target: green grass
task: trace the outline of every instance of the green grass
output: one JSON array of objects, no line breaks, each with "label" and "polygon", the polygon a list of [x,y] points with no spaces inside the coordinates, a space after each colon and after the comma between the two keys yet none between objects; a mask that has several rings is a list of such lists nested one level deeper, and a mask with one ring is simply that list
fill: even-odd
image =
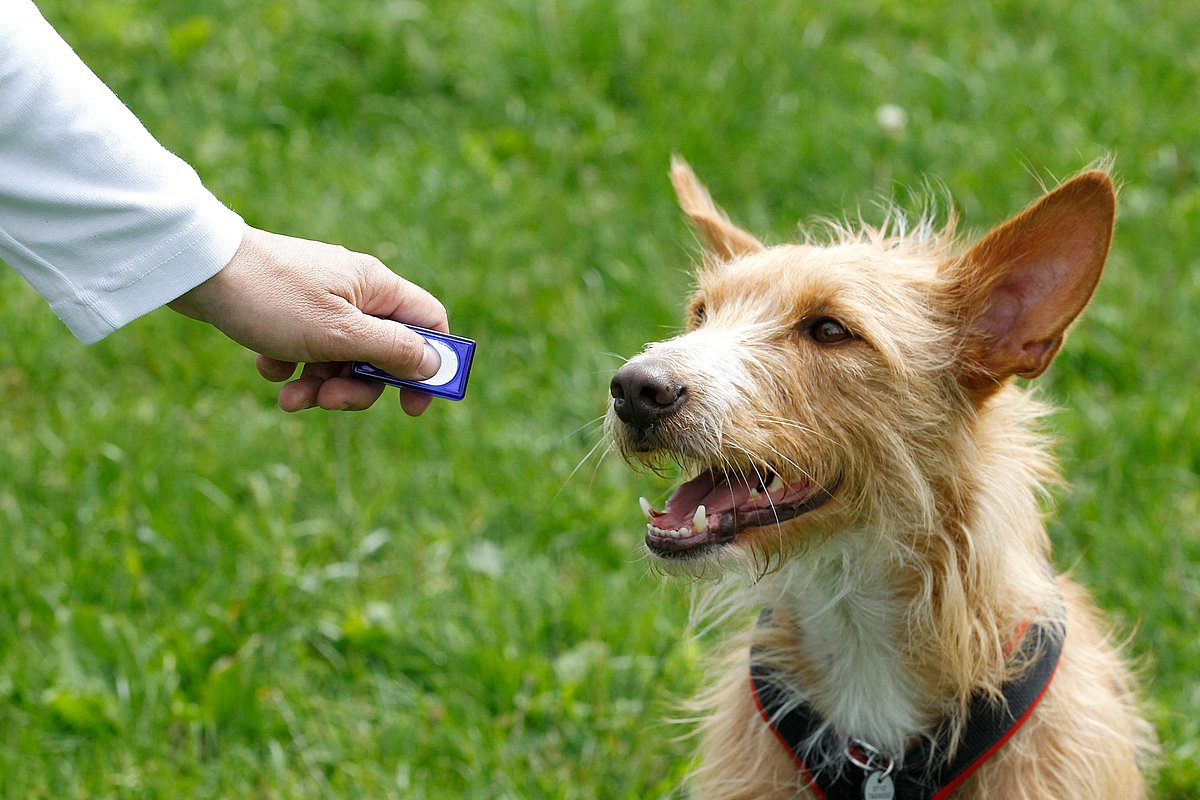
[{"label": "green grass", "polygon": [[[1200,533],[1200,333],[1200,84],[1200,7],[1185,3],[958,2],[724,3],[591,0],[337,2],[333,0],[42,0],[43,10],[161,140],[195,164],[209,186],[255,225],[368,250],[445,300],[455,329],[481,342],[469,398],[410,421],[392,401],[361,415],[281,414],[246,353],[208,329],[162,310],[91,348],[81,348],[11,270],[0,277],[0,796],[16,798],[175,797],[634,798],[670,796],[692,753],[666,720],[700,677],[703,647],[685,641],[688,588],[654,579],[640,562],[637,498],[666,484],[590,458],[616,358],[671,330],[679,317],[692,245],[664,177],[670,152],[685,154],[736,219],[773,242],[787,239],[797,218],[846,213],[934,177],[951,190],[969,226],[982,229],[1034,197],[1040,177],[1061,176],[1111,152],[1125,188],[1116,243],[1099,295],[1044,383],[1073,491],[1062,493],[1053,531],[1061,567],[1072,567],[1130,634],[1164,750],[1157,795],[1182,800],[1200,795]],[[890,102],[908,113],[902,131],[883,130],[875,110]]]}]

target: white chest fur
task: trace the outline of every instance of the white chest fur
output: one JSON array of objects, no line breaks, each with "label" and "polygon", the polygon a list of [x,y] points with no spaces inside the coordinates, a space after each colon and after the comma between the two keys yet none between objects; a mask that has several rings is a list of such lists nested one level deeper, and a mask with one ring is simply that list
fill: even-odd
[{"label": "white chest fur", "polygon": [[877,552],[852,554],[843,549],[838,553],[792,559],[780,572],[760,584],[765,602],[781,610],[800,631],[800,650],[809,669],[804,671],[807,700],[820,710],[837,734],[861,739],[888,753],[902,754],[906,743],[928,723],[919,710],[916,685],[902,661],[902,638],[906,634],[903,605],[894,586],[896,566]]}]

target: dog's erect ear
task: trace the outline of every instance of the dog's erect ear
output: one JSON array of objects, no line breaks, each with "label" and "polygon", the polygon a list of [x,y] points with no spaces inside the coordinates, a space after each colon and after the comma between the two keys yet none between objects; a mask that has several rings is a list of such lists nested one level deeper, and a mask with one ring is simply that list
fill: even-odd
[{"label": "dog's erect ear", "polygon": [[1104,170],[1088,170],[1059,185],[1016,216],[993,229],[961,256],[945,266],[940,276],[947,280],[953,316],[966,326],[963,382],[971,389],[985,393],[1010,376],[1037,377],[1047,368],[1063,341],[1066,330],[1088,302],[1098,282],[1112,236],[1116,200],[1112,180]]},{"label": "dog's erect ear", "polygon": [[691,223],[703,238],[707,254],[719,262],[728,262],[739,256],[763,250],[765,246],[753,236],[735,226],[715,204],[706,188],[701,184],[688,164],[676,154],[672,157],[670,175],[680,206]]}]

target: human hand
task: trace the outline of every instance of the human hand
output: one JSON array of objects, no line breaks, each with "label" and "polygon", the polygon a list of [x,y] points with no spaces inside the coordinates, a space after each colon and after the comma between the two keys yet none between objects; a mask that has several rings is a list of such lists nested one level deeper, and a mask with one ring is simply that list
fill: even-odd
[{"label": "human hand", "polygon": [[[235,341],[260,354],[256,363],[261,376],[274,382],[289,381],[301,361],[305,364],[300,376],[280,389],[279,407],[292,412],[315,406],[330,410],[360,410],[370,407],[383,392],[384,385],[350,376],[350,361],[365,360],[399,377],[421,379],[435,375],[441,361],[436,351],[399,321],[448,333],[446,310],[433,295],[392,272],[375,258],[334,245],[285,236],[247,227],[242,243],[228,265],[210,279],[168,304],[175,311],[211,324]],[[429,396],[402,389],[400,402],[405,412],[416,417],[432,402]]]}]

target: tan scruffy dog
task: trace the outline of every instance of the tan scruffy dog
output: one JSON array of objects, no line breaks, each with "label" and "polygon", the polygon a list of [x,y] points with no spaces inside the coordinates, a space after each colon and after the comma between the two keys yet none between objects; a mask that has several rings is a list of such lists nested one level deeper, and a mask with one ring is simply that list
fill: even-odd
[{"label": "tan scruffy dog", "polygon": [[647,547],[667,571],[718,578],[721,619],[743,610],[758,621],[738,638],[702,706],[702,753],[694,781],[702,798],[1129,798],[1146,794],[1139,763],[1152,747],[1150,729],[1138,714],[1129,671],[1081,587],[1053,570],[1039,501],[1056,474],[1036,425],[1045,410],[1011,379],[1041,375],[1095,289],[1109,246],[1115,211],[1114,186],[1105,170],[1083,171],[965,249],[927,223],[852,231],[834,226],[827,240],[768,247],[729,222],[685,163],[676,160],[671,175],[683,210],[703,239],[705,255],[683,335],[651,345],[616,372],[606,427],[624,457],[651,465],[674,460],[692,477],[676,489],[659,511],[643,499]]}]

